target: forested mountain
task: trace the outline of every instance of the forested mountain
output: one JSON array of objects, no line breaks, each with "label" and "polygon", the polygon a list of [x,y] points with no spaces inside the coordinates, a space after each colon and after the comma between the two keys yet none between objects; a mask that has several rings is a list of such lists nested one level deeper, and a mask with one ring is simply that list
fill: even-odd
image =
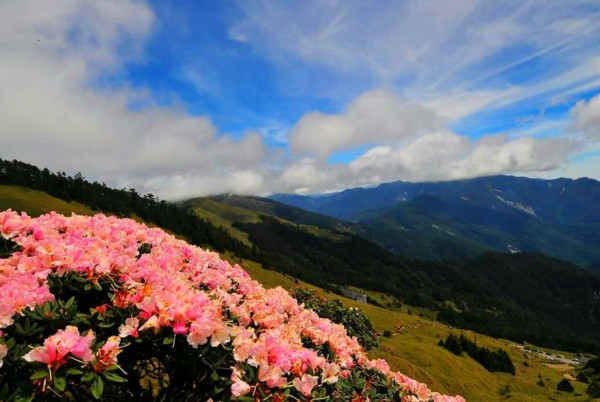
[{"label": "forested mountain", "polygon": [[546,180],[507,176],[494,176],[467,180],[429,183],[398,182],[383,184],[374,188],[359,188],[321,196],[274,195],[272,199],[298,207],[359,224],[357,232],[390,250],[411,257],[423,259],[436,259],[474,256],[485,250],[508,252],[540,252],[587,267],[596,267],[600,258],[600,198],[600,182],[588,178]]},{"label": "forested mountain", "polygon": [[[246,233],[253,245],[264,252],[265,266],[326,287],[332,284],[356,286],[388,293],[411,305],[425,306],[440,312],[439,317],[446,322],[498,336],[569,348],[580,346],[596,348],[600,329],[600,276],[569,263],[533,253],[485,253],[477,257],[429,262],[410,259],[388,252],[377,245],[353,233],[358,226],[261,198],[226,195],[186,201],[187,208],[202,208],[208,200],[221,204],[224,212],[227,205],[264,214],[259,217],[232,224],[236,229]],[[566,312],[573,308],[578,311],[572,315]]]},{"label": "forested mountain", "polygon": [[[126,216],[139,216],[148,222],[162,226],[193,243],[255,261],[270,269],[285,273],[332,290],[341,285],[351,285],[387,293],[407,304],[427,307],[437,311],[441,320],[461,327],[476,329],[488,334],[575,350],[597,351],[599,346],[597,335],[600,331],[600,276],[567,263],[537,254],[508,254],[489,253],[470,259],[436,262],[423,262],[403,257],[353,233],[353,226],[329,218],[312,214],[259,198],[227,196],[208,199],[212,205],[212,216],[219,217],[218,226],[197,216],[207,199],[191,200],[180,205],[158,200],[150,195],[143,196],[132,190],[116,190],[99,183],[90,183],[79,176],[73,177],[49,172],[21,162],[0,161],[0,184],[25,187],[44,191],[64,200],[75,200],[103,212]],[[232,236],[233,230],[246,236],[242,239]]]}]

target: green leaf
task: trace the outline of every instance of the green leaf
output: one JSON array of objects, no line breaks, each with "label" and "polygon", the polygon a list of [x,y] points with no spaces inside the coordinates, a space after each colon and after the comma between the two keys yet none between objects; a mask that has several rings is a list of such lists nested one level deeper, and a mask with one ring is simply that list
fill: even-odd
[{"label": "green leaf", "polygon": [[111,323],[102,323],[98,324],[99,327],[104,328],[110,328],[114,326],[116,324],[113,322]]},{"label": "green leaf", "polygon": [[35,320],[42,320],[42,317],[33,311],[29,309],[24,309],[23,312],[26,315],[31,318]]},{"label": "green leaf", "polygon": [[56,389],[62,392],[66,389],[66,381],[65,377],[55,377],[53,383]]},{"label": "green leaf", "polygon": [[21,323],[16,322],[15,324],[14,322],[15,327],[15,331],[18,335],[25,336],[26,336],[26,334],[23,328],[20,324]]},{"label": "green leaf", "polygon": [[84,285],[84,291],[90,291],[92,289],[92,285],[89,283],[88,283]]},{"label": "green leaf", "polygon": [[4,384],[4,385],[0,391],[0,400],[4,401],[4,400],[8,399],[9,390],[8,385],[9,384]]},{"label": "green leaf", "polygon": [[103,374],[106,379],[113,382],[122,383],[127,382],[127,379],[124,378],[117,374],[109,372],[104,372]]},{"label": "green leaf", "polygon": [[219,376],[217,372],[215,371],[214,370],[211,374],[211,377],[213,381],[217,381],[219,380]]},{"label": "green leaf", "polygon": [[102,396],[104,389],[104,383],[101,377],[100,376],[96,376],[96,378],[92,384],[91,387],[91,391],[92,395],[94,398],[99,400]]},{"label": "green leaf", "polygon": [[66,375],[82,375],[85,373],[81,370],[73,368],[69,368],[66,372]]},{"label": "green leaf", "polygon": [[32,380],[41,379],[45,378],[49,376],[49,372],[46,370],[40,370],[31,375],[30,378]]},{"label": "green leaf", "polygon": [[97,377],[96,373],[92,372],[87,372],[82,376],[81,381],[84,382],[88,382],[93,380]]},{"label": "green leaf", "polygon": [[72,305],[73,307],[73,305],[75,301],[75,297],[73,296],[66,302],[65,306],[68,310]]}]

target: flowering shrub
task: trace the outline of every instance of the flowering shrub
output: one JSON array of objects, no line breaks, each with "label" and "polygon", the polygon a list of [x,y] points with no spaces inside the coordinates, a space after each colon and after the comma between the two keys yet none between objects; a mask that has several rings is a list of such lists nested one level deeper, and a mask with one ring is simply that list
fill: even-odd
[{"label": "flowering shrub", "polygon": [[238,266],[232,266],[215,254],[187,244],[158,229],[150,229],[131,220],[97,215],[93,217],[76,216],[66,217],[53,213],[35,219],[10,211],[0,212],[0,234],[4,240],[4,258],[0,257],[0,400],[32,400],[36,398],[76,400],[100,399],[113,400],[157,399],[172,400],[312,401],[319,400],[462,401],[462,397],[449,397],[430,392],[425,385],[392,371],[384,360],[368,360],[356,339],[347,336],[344,327],[322,318],[300,305],[281,288],[266,290]]},{"label": "flowering shrub", "polygon": [[374,331],[371,323],[367,316],[360,310],[356,308],[345,308],[339,299],[326,299],[312,290],[299,287],[292,290],[291,296],[306,307],[316,312],[320,317],[328,319],[335,323],[342,324],[347,331],[348,335],[356,337],[361,346],[366,350],[376,349],[380,344],[379,335]]}]

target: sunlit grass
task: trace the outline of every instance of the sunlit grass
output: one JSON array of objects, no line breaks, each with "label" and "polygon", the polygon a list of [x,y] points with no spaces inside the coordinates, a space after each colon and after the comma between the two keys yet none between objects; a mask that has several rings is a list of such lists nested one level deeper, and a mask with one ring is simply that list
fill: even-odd
[{"label": "sunlit grass", "polygon": [[207,198],[201,198],[194,201],[194,211],[197,216],[208,220],[216,226],[220,226],[229,232],[232,237],[250,246],[251,244],[248,238],[248,234],[234,227],[233,223],[237,222],[244,223],[255,223],[260,221],[259,213],[242,208],[229,205]]},{"label": "sunlit grass", "polygon": [[52,196],[44,192],[16,186],[0,185],[0,210],[11,209],[18,212],[25,211],[31,216],[38,216],[53,211],[66,215],[73,213],[84,215],[92,215],[98,212],[78,202],[67,202]]}]

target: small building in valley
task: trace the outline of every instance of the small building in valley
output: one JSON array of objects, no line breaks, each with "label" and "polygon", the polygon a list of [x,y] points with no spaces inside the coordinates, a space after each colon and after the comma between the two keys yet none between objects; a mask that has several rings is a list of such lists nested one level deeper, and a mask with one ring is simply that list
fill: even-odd
[{"label": "small building in valley", "polygon": [[342,288],[341,291],[343,295],[354,300],[359,301],[357,302],[367,303],[367,295],[363,293],[357,292],[346,288]]}]

